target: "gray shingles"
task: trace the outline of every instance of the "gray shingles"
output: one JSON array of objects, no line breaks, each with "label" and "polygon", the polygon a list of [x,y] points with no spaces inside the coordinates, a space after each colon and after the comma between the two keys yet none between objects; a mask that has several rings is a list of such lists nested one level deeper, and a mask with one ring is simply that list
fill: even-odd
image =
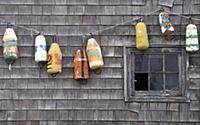
[{"label": "gray shingles", "polygon": [[190,110],[193,111],[200,111],[200,101],[191,101],[190,106]]},{"label": "gray shingles", "polygon": [[7,120],[8,114],[8,112],[6,111],[0,111],[0,120]]},{"label": "gray shingles", "polygon": [[98,4],[99,2],[99,0],[87,0],[87,4]]},{"label": "gray shingles", "polygon": [[33,6],[32,9],[32,14],[35,15],[42,15],[42,6]]},{"label": "gray shingles", "polygon": [[30,16],[18,16],[16,22],[17,24],[22,25],[29,25],[30,23]]},{"label": "gray shingles", "polygon": [[55,6],[53,7],[52,8],[52,15],[63,15],[67,14],[68,11],[67,6]]},{"label": "gray shingles", "polygon": [[30,6],[19,6],[19,13],[22,14],[31,14],[32,10],[32,7]]},{"label": "gray shingles", "polygon": [[158,4],[165,6],[172,7],[173,7],[174,1],[176,0],[170,0],[166,1],[164,0],[159,0]]},{"label": "gray shingles", "polygon": [[54,9],[51,9],[55,6],[42,6],[43,14],[44,15],[51,15],[52,14],[52,10]]},{"label": "gray shingles", "polygon": [[13,120],[26,120],[26,111],[8,111],[7,119],[8,121]]},{"label": "gray shingles", "polygon": [[85,14],[88,15],[92,14],[92,15],[96,14],[101,15],[99,14],[104,14],[105,12],[105,6],[85,6]]},{"label": "gray shingles", "polygon": [[179,116],[180,114],[179,118],[180,116],[180,121],[187,121],[188,119],[188,117],[189,107],[187,103],[182,103],[184,104],[180,104],[180,108],[179,112],[180,113]]},{"label": "gray shingles", "polygon": [[66,14],[72,15],[76,15],[74,14],[80,15],[78,14],[83,15],[85,11],[85,6],[68,6],[68,13]]},{"label": "gray shingles", "polygon": [[[34,50],[33,48],[34,44],[29,32],[19,29],[16,30],[19,40],[20,57],[13,66],[12,71],[8,71],[7,66],[0,53],[1,59],[0,64],[0,111],[0,124],[4,125],[61,125],[65,124],[70,125],[76,124],[77,125],[114,125],[141,125],[148,124],[159,125],[158,121],[165,125],[180,125],[192,124],[197,125],[199,121],[199,79],[199,71],[195,68],[189,68],[189,75],[191,79],[188,95],[192,101],[189,103],[157,103],[159,102],[149,103],[134,102],[129,104],[124,103],[123,86],[123,45],[135,45],[135,27],[130,23],[125,26],[121,26],[114,29],[102,32],[95,36],[98,42],[102,47],[102,53],[104,57],[105,66],[102,70],[101,74],[97,74],[91,70],[90,77],[86,84],[82,84],[78,81],[73,80],[73,67],[72,63],[75,50],[82,46],[82,38],[77,36],[83,34],[107,27],[139,16],[149,12],[154,9],[159,8],[158,4],[162,0],[81,0],[16,0],[11,3],[8,1],[0,0],[0,16],[4,19],[17,24],[26,25],[44,31],[45,35],[52,35],[47,36],[47,46],[52,42],[52,36],[58,34],[63,36],[58,36],[58,41],[61,46],[64,58],[63,63],[63,73],[59,74],[55,79],[48,75],[45,67],[39,70],[33,58]],[[144,20],[148,27],[149,39],[151,43],[162,43],[165,39],[160,36],[160,27],[158,24],[158,17],[155,13],[155,16],[145,17]],[[174,6],[171,10],[176,13],[181,13],[183,9],[185,15],[189,13],[198,15],[199,6],[197,1],[194,1],[195,5],[192,5],[191,1],[185,1],[175,0]],[[181,20],[173,15],[172,20],[175,25],[177,36],[180,32],[178,28]],[[176,37],[171,43],[184,42],[185,38]],[[1,25],[0,29],[4,30],[6,26]],[[183,20],[184,25],[188,23],[188,20]],[[14,122],[9,122],[4,120],[11,120]],[[138,120],[141,122],[132,122]],[[135,111],[139,112],[138,115]]]}]

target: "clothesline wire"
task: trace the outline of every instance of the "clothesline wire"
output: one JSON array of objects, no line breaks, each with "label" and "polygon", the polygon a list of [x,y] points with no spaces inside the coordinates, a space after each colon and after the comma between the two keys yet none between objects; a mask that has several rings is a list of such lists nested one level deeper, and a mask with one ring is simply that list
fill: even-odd
[{"label": "clothesline wire", "polygon": [[[140,20],[140,18],[141,20],[143,16],[140,16],[140,17],[128,20],[124,22],[118,23],[112,26],[107,27],[96,31],[85,34],[82,35],[84,36],[90,34],[94,34],[109,30],[110,29],[112,29],[119,26],[124,25],[128,23],[129,23]],[[160,11],[160,9],[159,9],[157,10],[156,10],[150,13],[143,15],[146,16],[151,15],[155,13]]]},{"label": "clothesline wire", "polygon": [[[85,34],[80,35],[83,37],[85,37],[86,35],[93,34],[97,34],[104,31],[108,31],[107,30],[115,28],[119,26],[124,25],[128,23],[134,22],[140,20],[144,19],[143,18],[143,16],[148,16],[152,15],[157,12],[159,12],[162,8],[163,10],[162,6],[161,9],[158,9],[150,13],[146,14],[144,14],[144,15],[137,18],[136,18],[129,20],[119,23],[115,24],[116,25],[111,26],[95,31]],[[27,27],[25,26],[14,24],[5,20],[1,19],[0,20],[1,23],[6,23],[4,24],[15,26],[15,27],[23,29],[31,32],[31,34],[32,36],[34,32],[36,35],[40,33],[42,33],[36,29]],[[195,18],[190,16],[181,15],[183,14],[168,12],[171,13],[173,15],[180,16],[187,19],[192,20],[200,21],[200,19],[199,18]]]},{"label": "clothesline wire", "polygon": [[1,19],[0,18],[0,22],[3,23],[7,24],[8,25],[15,26],[15,27],[23,29],[31,32],[31,33],[35,32],[33,33],[38,34],[41,32],[37,30],[32,28],[27,27],[20,25],[14,24],[5,20]]},{"label": "clothesline wire", "polygon": [[185,18],[189,20],[192,19],[190,20],[200,21],[200,19],[199,18],[195,18],[190,16],[181,15],[183,14],[169,12],[170,14],[178,16]]}]

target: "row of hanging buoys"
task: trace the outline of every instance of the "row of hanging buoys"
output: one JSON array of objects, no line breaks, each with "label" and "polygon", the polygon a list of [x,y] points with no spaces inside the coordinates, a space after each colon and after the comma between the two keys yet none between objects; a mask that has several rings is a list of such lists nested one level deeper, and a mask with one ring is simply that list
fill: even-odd
[{"label": "row of hanging buoys", "polygon": [[[190,22],[191,23],[186,26],[186,51],[190,52],[194,52],[199,50],[198,34],[196,25],[195,25]],[[137,23],[135,27],[136,31],[136,48],[140,50],[144,50],[148,49],[149,45],[147,30],[146,26],[142,21],[138,23]],[[166,38],[170,38],[173,34],[174,33],[174,29],[170,18],[169,13],[165,12],[163,11],[165,10],[161,10],[161,11],[159,15],[159,22],[161,26],[161,30],[163,34]],[[191,22],[191,17],[190,20]]]},{"label": "row of hanging buoys", "polygon": [[161,27],[161,31],[163,35],[167,38],[169,38],[173,35],[174,31],[174,27],[173,27],[169,13],[165,12],[163,11],[165,10],[162,10],[159,15],[159,22]]},{"label": "row of hanging buoys", "polygon": [[83,79],[87,80],[89,78],[88,65],[88,61],[85,50],[83,49],[79,49],[75,52],[74,61],[74,79],[79,80],[85,80]]},{"label": "row of hanging buoys", "polygon": [[149,46],[148,36],[147,31],[146,24],[144,22],[140,22],[138,23],[137,23],[135,27],[136,31],[136,48],[140,50],[144,50],[148,48]]},{"label": "row of hanging buoys", "polygon": [[17,42],[17,37],[13,28],[6,28],[3,38],[3,55],[6,62],[9,66],[9,70],[11,70],[11,66],[15,61],[18,57],[18,53]]},{"label": "row of hanging buoys", "polygon": [[[97,42],[94,38],[89,38],[91,39],[88,39],[86,47],[83,49],[78,49],[75,54],[74,61],[74,78],[77,79],[88,79],[89,75],[88,68],[88,62],[89,64],[89,68],[93,70],[102,68],[103,66],[104,65],[100,47]],[[47,61],[47,73],[53,76],[57,75],[57,74],[62,72],[62,55],[61,50],[58,44],[56,43],[52,43],[48,52],[48,56],[47,54],[46,45],[46,40],[44,36],[40,34],[35,38],[35,61],[38,63],[43,63]]]},{"label": "row of hanging buoys", "polygon": [[186,28],[186,51],[190,52],[194,52],[199,50],[199,49],[198,34],[196,25],[192,24],[188,24]]}]

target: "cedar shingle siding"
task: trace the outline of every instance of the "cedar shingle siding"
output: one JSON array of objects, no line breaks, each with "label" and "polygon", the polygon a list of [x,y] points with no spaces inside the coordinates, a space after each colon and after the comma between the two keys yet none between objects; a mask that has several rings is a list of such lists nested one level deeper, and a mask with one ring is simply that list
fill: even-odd
[{"label": "cedar shingle siding", "polygon": [[[28,31],[19,28],[15,30],[18,36],[18,40],[20,53],[19,59],[14,64],[11,71],[9,71],[7,65],[2,57],[2,43],[0,49],[0,125],[156,125],[160,124],[165,125],[199,125],[200,121],[200,53],[189,54],[189,67],[187,71],[188,81],[186,80],[188,101],[181,102],[177,101],[171,102],[135,102],[125,103],[124,98],[124,74],[123,45],[130,46],[135,45],[135,30],[133,25],[129,24],[105,31],[94,36],[102,47],[102,52],[104,57],[105,65],[100,75],[90,71],[90,78],[85,85],[73,79],[73,67],[72,63],[74,52],[82,46],[82,37],[79,35],[94,31],[143,15],[159,8],[163,1],[166,4],[165,0],[0,0],[0,18],[8,21],[12,23],[22,25],[43,31],[47,39],[48,46],[52,43],[53,35],[57,34],[57,38],[63,53],[63,72],[54,78],[47,75],[46,68],[40,69],[34,61],[34,43],[33,38]],[[172,8],[165,8],[166,10],[198,18],[200,18],[200,0],[175,0]],[[149,34],[150,44],[161,44],[166,41],[161,34],[160,27],[158,23],[158,13],[151,16],[144,16],[144,21],[146,22]],[[185,27],[188,22],[186,19],[176,16],[172,16],[173,23],[175,24],[175,38],[169,44],[181,43],[184,44],[185,40]],[[6,24],[0,23],[0,27],[1,37],[6,27]],[[196,22],[198,29],[200,29],[200,22]]]}]

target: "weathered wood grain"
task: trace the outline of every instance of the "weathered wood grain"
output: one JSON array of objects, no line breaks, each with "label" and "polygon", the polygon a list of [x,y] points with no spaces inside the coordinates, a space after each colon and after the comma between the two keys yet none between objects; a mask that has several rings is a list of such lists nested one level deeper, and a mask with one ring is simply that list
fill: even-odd
[{"label": "weathered wood grain", "polygon": [[[175,31],[174,39],[170,41],[165,40],[161,34],[160,27],[158,23],[158,12],[150,16],[143,16],[156,9],[160,9],[160,4],[167,1],[159,0],[13,0],[0,0],[0,18],[15,24],[21,25],[43,31],[46,38],[48,48],[53,41],[53,37],[57,34],[57,41],[60,45],[63,53],[63,72],[55,77],[49,76],[46,72],[46,66],[40,70],[34,60],[34,36],[30,36],[30,32],[14,27],[18,37],[19,53],[19,59],[13,64],[11,72],[3,59],[2,42],[0,44],[0,125],[115,125],[190,125],[199,125],[200,119],[200,110],[199,105],[200,97],[199,93],[200,87],[199,51],[195,53],[188,54],[190,58],[188,71],[189,79],[186,83],[187,85],[187,102],[183,101],[163,102],[159,101],[149,102],[148,100],[141,102],[124,102],[124,57],[123,48],[125,45],[135,47],[135,21],[94,35],[101,47],[105,65],[100,74],[90,70],[90,76],[89,80],[85,82],[73,80],[73,59],[74,53],[77,49],[82,47],[88,36],[83,40],[83,35],[104,28],[135,18],[142,16],[145,23],[146,23],[149,36],[150,46],[155,45],[170,45],[185,44],[185,27],[188,23],[187,19],[172,15],[172,21],[174,25]],[[175,13],[181,13],[187,16],[191,16],[200,19],[199,0],[175,0],[172,8],[164,8]],[[7,24],[0,22],[0,36],[2,39]],[[199,27],[200,21],[193,21]]]}]

